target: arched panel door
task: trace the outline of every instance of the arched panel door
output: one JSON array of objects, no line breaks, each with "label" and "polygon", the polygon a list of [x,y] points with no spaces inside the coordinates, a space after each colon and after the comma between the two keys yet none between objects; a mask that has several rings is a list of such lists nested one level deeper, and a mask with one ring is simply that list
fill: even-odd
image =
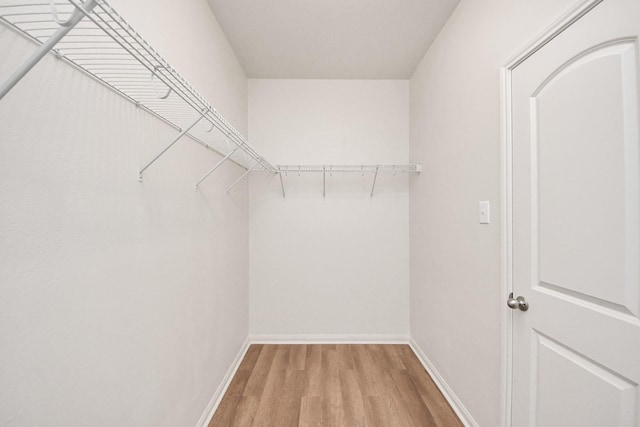
[{"label": "arched panel door", "polygon": [[639,139],[640,35],[640,0],[605,0],[513,70],[512,75],[512,257],[513,289],[515,297],[522,296],[529,304],[527,312],[519,310],[520,302],[513,302],[513,379],[512,426],[569,427],[640,426],[640,143]]}]

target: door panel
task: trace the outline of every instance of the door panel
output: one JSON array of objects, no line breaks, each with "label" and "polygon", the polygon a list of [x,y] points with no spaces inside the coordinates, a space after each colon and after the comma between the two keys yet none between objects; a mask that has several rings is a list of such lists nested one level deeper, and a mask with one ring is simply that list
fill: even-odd
[{"label": "door panel", "polygon": [[531,306],[527,312],[513,312],[513,375],[512,426],[560,426],[565,427],[640,426],[640,158],[638,94],[639,70],[640,1],[634,0],[605,0],[512,71],[512,224],[512,265],[514,294],[526,296]]},{"label": "door panel", "polygon": [[635,126],[628,126],[638,114],[636,109],[625,121],[625,94],[635,92],[634,80],[637,42],[625,42],[601,46],[562,65],[556,73],[534,92],[531,98],[531,129],[538,130],[532,139],[532,164],[539,180],[532,182],[532,196],[536,204],[534,221],[538,222],[537,239],[538,269],[536,283],[592,302],[637,315],[640,297],[637,293],[638,271],[624,271],[638,253],[637,233],[627,233],[630,226],[638,223],[637,197],[627,190],[638,176],[638,156],[624,156],[637,146],[637,139],[628,134]]},{"label": "door panel", "polygon": [[[636,385],[630,380],[620,377],[615,373],[554,340],[539,334],[535,334],[537,353],[536,365],[540,373],[536,378],[534,401],[538,416],[536,424],[540,426],[565,426],[576,425],[587,426],[591,425],[604,426],[631,425],[634,417]],[[556,399],[556,395],[563,395],[564,399]]]}]

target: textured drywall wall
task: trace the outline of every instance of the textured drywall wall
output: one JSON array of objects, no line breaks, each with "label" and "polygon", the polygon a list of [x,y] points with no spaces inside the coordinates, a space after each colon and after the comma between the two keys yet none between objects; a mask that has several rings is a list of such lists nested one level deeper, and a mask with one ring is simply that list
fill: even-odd
[{"label": "textured drywall wall", "polygon": [[[408,329],[408,176],[378,175],[374,197],[370,197],[373,174],[326,174],[326,198],[322,196],[323,187],[322,174],[289,174],[284,177],[287,197],[283,200],[279,178],[274,175],[258,173],[250,186],[250,243],[251,275],[250,330],[252,335],[281,336],[407,336]],[[257,80],[249,79],[249,123],[251,140],[272,162],[280,164],[406,164],[408,154],[408,81],[308,80]]]},{"label": "textured drywall wall", "polygon": [[[529,41],[546,28],[575,2],[549,0],[533,2],[499,0],[483,1],[463,0],[413,75],[411,81],[411,160],[424,160],[424,173],[412,179],[410,199],[411,233],[411,335],[480,426],[500,426],[501,382],[501,311],[506,310],[505,295],[501,295],[500,140],[500,67]],[[481,199],[491,201],[491,225],[478,224],[478,203]]]},{"label": "textured drywall wall", "polygon": [[[145,173],[144,182],[137,182],[137,171],[177,135],[176,131],[53,56],[48,56],[0,102],[0,398],[0,426],[195,426],[248,334],[248,222],[247,183],[242,183],[227,197],[224,191],[244,170],[229,162],[195,192],[192,185],[221,157],[188,140],[179,142]],[[246,79],[204,0],[184,2],[113,1],[113,5],[242,132],[246,132]],[[33,48],[32,44],[0,25],[0,79],[4,79]]]}]

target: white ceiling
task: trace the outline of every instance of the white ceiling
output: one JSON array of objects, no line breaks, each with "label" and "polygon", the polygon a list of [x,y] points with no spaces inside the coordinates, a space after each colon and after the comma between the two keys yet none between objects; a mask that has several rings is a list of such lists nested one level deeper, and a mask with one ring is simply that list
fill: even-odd
[{"label": "white ceiling", "polygon": [[248,78],[385,79],[408,79],[457,4],[460,0],[207,0],[241,63]]}]

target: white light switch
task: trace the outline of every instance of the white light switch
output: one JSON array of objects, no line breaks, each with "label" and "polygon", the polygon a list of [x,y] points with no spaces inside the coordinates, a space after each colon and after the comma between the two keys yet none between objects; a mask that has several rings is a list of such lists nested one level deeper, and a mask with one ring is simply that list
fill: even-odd
[{"label": "white light switch", "polygon": [[479,204],[479,223],[482,224],[490,224],[490,205],[489,201],[480,201]]}]

